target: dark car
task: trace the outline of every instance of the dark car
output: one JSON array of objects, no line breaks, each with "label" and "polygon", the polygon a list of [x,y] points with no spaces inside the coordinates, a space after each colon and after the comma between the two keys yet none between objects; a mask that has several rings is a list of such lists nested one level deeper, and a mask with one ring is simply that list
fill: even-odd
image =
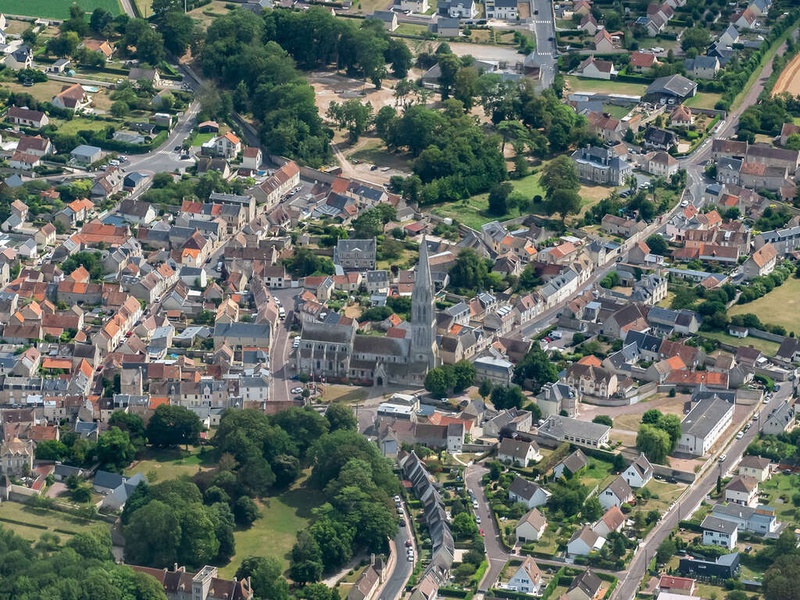
[{"label": "dark car", "polygon": [[539,11],[538,10],[534,10],[534,15],[538,15],[539,13]]},{"label": "dark car", "polygon": [[554,41],[554,37],[552,36],[551,35],[548,39],[548,41]]},{"label": "dark car", "polygon": [[179,145],[174,147],[174,151],[178,152],[181,151],[182,147]]}]

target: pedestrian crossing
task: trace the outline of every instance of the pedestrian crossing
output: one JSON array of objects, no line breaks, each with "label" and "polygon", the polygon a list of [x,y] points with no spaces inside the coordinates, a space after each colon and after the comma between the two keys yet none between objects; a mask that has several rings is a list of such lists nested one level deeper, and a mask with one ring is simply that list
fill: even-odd
[{"label": "pedestrian crossing", "polygon": [[548,24],[552,23],[552,21],[546,20],[532,20],[534,21],[530,21],[534,24]]}]

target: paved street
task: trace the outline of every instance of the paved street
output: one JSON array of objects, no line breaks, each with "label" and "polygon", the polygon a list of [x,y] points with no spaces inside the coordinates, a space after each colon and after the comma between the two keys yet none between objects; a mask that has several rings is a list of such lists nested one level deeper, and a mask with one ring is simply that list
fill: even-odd
[{"label": "paved street", "polygon": [[[408,514],[405,510],[403,518],[407,525],[404,527],[399,527],[397,535],[394,539],[394,543],[397,555],[394,569],[392,570],[380,595],[380,600],[394,600],[401,597],[407,581],[411,574],[415,563],[407,560],[405,542],[410,539],[410,528],[408,525]],[[418,548],[414,547],[416,557],[418,558]]]},{"label": "paved street", "polygon": [[557,70],[557,56],[555,22],[552,3],[547,0],[530,0],[531,9],[531,21],[530,28],[535,37],[536,47],[531,57],[535,63],[541,66],[541,82],[544,87],[550,87],[553,83]]}]

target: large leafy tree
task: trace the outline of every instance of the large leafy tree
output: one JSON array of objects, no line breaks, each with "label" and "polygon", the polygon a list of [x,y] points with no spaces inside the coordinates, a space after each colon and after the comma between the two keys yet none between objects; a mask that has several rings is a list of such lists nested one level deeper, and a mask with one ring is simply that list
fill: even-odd
[{"label": "large leafy tree", "polygon": [[644,453],[651,462],[662,464],[666,462],[667,456],[671,450],[672,444],[669,434],[667,432],[652,425],[642,424],[637,435],[636,442],[636,446],[638,450]]},{"label": "large leafy tree", "polygon": [[185,407],[169,405],[161,405],[156,410],[148,423],[146,431],[149,442],[153,445],[159,447],[167,447],[199,443],[199,435],[202,430],[202,425],[197,415]]}]

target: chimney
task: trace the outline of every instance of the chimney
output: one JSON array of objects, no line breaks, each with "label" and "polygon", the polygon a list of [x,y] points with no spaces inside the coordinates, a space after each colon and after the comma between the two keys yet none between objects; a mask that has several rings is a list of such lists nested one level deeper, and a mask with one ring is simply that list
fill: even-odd
[{"label": "chimney", "polygon": [[174,572],[177,572],[179,570],[178,567],[178,563],[174,563],[173,568]]}]

